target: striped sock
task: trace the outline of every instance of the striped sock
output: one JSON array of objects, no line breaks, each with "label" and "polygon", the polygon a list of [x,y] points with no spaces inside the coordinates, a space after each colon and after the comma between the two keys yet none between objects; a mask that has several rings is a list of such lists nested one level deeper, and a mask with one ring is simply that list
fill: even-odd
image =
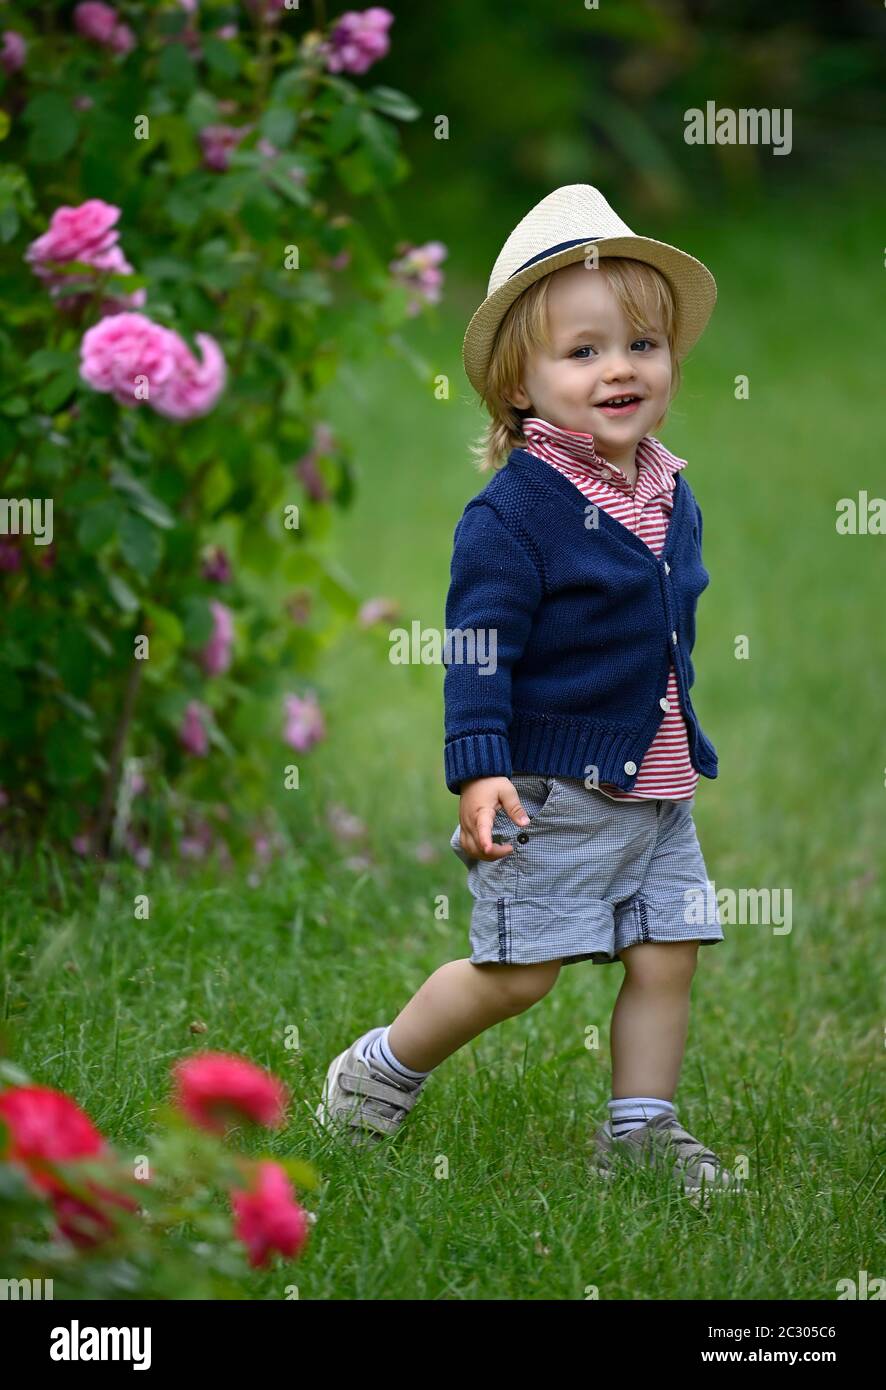
[{"label": "striped sock", "polygon": [[609,1100],[610,1120],[612,1135],[617,1139],[622,1138],[636,1129],[642,1126],[657,1115],[670,1112],[676,1113],[672,1103],[659,1098],[643,1097],[628,1097]]},{"label": "striped sock", "polygon": [[392,1051],[388,1039],[390,1025],[374,1036],[368,1035],[360,1054],[365,1062],[383,1076],[407,1090],[414,1090],[431,1073],[412,1070],[405,1066]]}]

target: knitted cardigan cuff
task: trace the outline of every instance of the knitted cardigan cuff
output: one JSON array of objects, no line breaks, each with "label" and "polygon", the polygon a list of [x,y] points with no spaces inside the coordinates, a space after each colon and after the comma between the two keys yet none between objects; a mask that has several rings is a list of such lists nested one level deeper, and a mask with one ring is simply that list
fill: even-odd
[{"label": "knitted cardigan cuff", "polygon": [[494,776],[510,777],[512,773],[511,753],[508,738],[498,733],[474,733],[455,737],[445,745],[444,752],[445,779],[449,789],[458,795],[461,790],[461,783],[472,778]]}]

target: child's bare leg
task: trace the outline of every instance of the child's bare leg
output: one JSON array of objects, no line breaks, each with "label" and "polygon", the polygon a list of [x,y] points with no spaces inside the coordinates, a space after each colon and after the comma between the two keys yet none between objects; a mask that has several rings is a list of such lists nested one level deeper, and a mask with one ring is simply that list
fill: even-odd
[{"label": "child's bare leg", "polygon": [[525,1011],[548,992],[557,978],[561,965],[559,960],[528,965],[490,964],[474,965],[467,958],[445,963],[428,978],[390,1026],[389,1041],[395,1056],[407,1067],[416,1071],[429,1071],[467,1042],[494,1024]]},{"label": "child's bare leg", "polygon": [[698,941],[667,943],[639,943],[618,954],[625,967],[625,977],[613,1011],[610,1030],[610,1043],[612,1062],[612,1094],[614,1098],[645,1096],[672,1100],[676,1089],[683,1057],[688,1026],[690,987],[697,963]]}]

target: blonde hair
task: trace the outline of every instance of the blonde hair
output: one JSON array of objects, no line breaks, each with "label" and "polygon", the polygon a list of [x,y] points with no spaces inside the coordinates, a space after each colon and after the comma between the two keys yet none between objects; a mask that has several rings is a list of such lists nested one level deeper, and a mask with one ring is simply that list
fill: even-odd
[{"label": "blonde hair", "polygon": [[[490,417],[480,437],[470,448],[478,470],[482,472],[498,467],[500,460],[506,460],[512,448],[527,446],[522,431],[522,420],[534,411],[513,406],[507,398],[519,383],[527,356],[537,347],[551,348],[547,307],[547,296],[552,272],[533,283],[514,301],[500,323],[493,345],[482,399]],[[680,364],[675,354],[676,307],[672,290],[665,276],[646,263],[623,257],[604,258],[599,260],[599,270],[604,274],[633,330],[641,334],[658,324],[666,336],[671,358],[672,377],[668,405],[676,395],[681,381]],[[657,430],[667,416],[666,412],[652,428]]]}]

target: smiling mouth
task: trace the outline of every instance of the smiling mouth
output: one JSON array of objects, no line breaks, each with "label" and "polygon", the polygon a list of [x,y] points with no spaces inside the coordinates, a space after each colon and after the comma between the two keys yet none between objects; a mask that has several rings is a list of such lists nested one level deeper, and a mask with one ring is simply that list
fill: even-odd
[{"label": "smiling mouth", "polygon": [[596,408],[601,410],[612,411],[629,410],[635,408],[640,402],[642,398],[635,395],[629,395],[616,396],[600,402],[596,404]]}]

